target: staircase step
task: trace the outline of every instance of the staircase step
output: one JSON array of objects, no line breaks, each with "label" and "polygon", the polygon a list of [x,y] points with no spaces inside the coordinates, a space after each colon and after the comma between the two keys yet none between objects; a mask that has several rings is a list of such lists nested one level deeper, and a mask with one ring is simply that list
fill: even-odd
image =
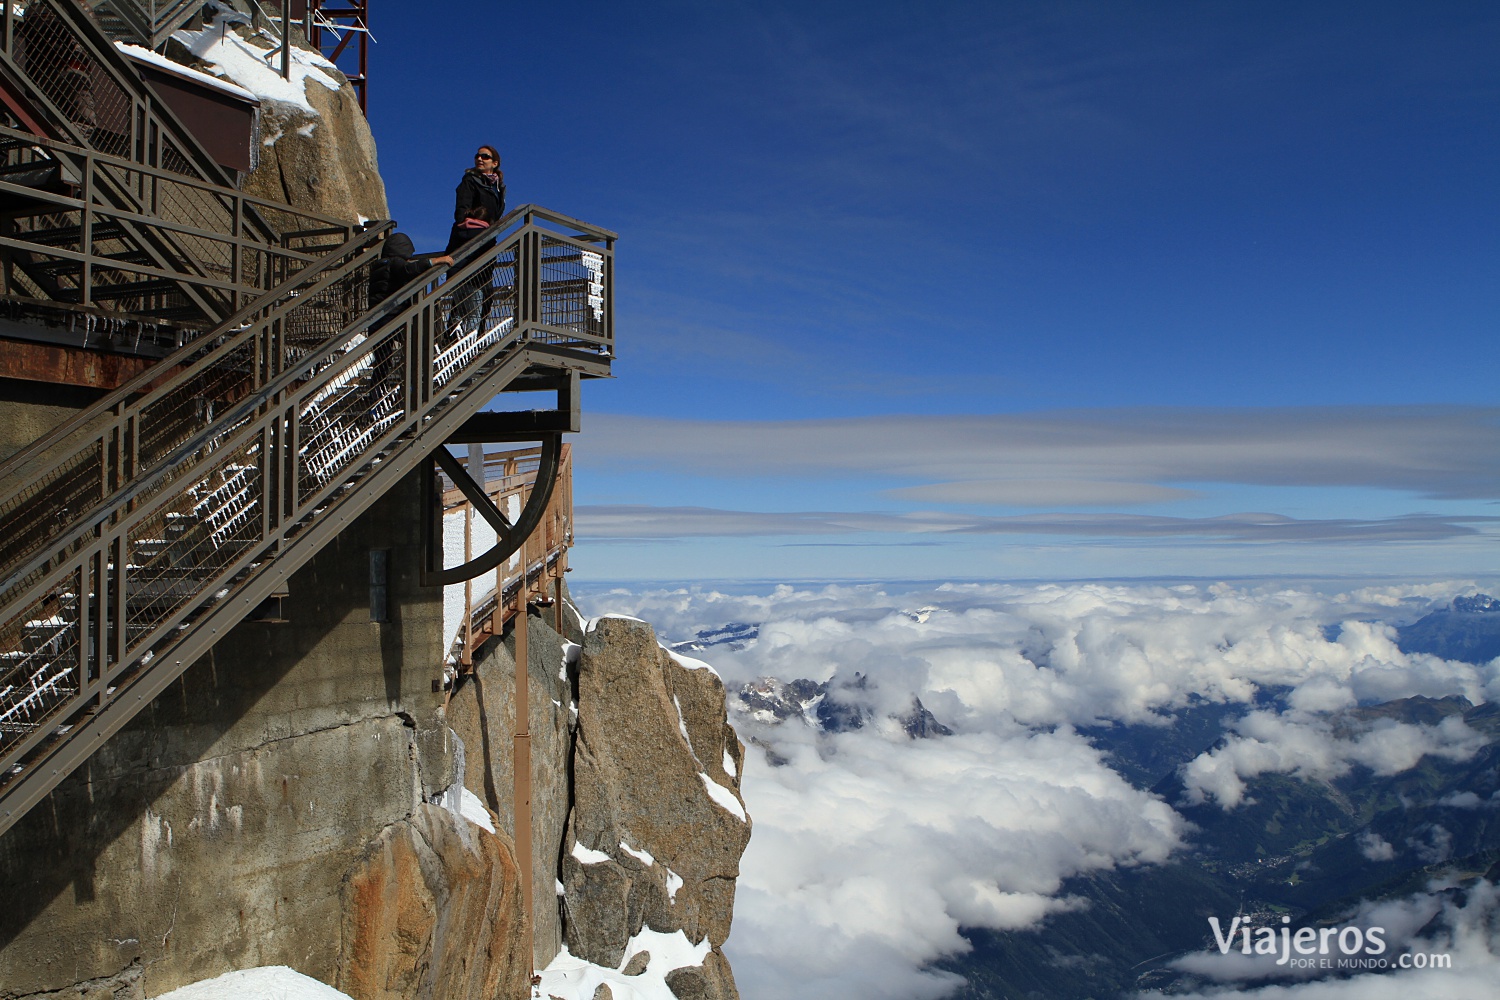
[{"label": "staircase step", "polygon": [[[51,260],[32,265],[33,269],[56,276],[67,275],[79,275],[82,271],[82,262],[74,260]],[[98,257],[94,265],[96,271],[108,269],[107,265],[102,265],[100,261],[114,261],[122,263],[147,264],[152,261],[151,255],[144,251],[131,251],[126,253],[105,255]],[[99,291],[112,286],[96,286],[95,298],[100,298]]]},{"label": "staircase step", "polygon": [[44,160],[4,164],[0,164],[0,180],[31,187],[42,187],[56,183],[61,177],[60,165],[55,161]]},{"label": "staircase step", "polygon": [[[73,246],[79,244],[81,237],[81,228],[77,226],[41,229],[15,234],[16,238],[32,243],[51,246]],[[93,228],[93,238],[96,242],[121,238],[124,234],[124,229],[120,224],[113,222],[97,222]]]},{"label": "staircase step", "polygon": [[126,283],[116,285],[95,286],[91,293],[94,300],[109,300],[134,296],[176,291],[181,289],[175,281],[161,279]]}]

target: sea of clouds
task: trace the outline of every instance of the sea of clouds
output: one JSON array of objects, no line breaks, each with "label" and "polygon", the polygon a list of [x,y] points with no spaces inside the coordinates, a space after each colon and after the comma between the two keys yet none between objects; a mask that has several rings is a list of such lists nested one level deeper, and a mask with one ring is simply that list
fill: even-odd
[{"label": "sea of clouds", "polygon": [[[827,735],[794,719],[776,726],[742,713],[733,720],[751,747],[743,788],[756,825],[739,882],[734,931],[726,947],[746,1000],[940,997],[958,985],[955,976],[929,968],[934,959],[966,948],[959,927],[1045,930],[1047,915],[1085,904],[1065,891],[1067,878],[1090,871],[1161,862],[1190,844],[1193,831],[1173,806],[1211,801],[1227,811],[1243,804],[1247,780],[1274,771],[1313,780],[1337,777],[1359,764],[1386,775],[1411,767],[1426,753],[1467,760],[1484,742],[1458,719],[1429,727],[1382,720],[1361,729],[1330,725],[1329,712],[1414,695],[1460,695],[1478,704],[1500,698],[1500,669],[1400,652],[1393,630],[1463,594],[1496,587],[1493,581],[1456,580],[1421,584],[1145,583],[877,585],[580,589],[588,613],[625,613],[649,620],[669,643],[733,622],[757,624],[760,636],[740,650],[718,645],[700,652],[733,686],[765,676],[849,684],[857,672],[867,677],[863,687],[840,686],[838,697],[861,704],[878,721],[854,731]],[[1245,706],[1222,745],[1185,765],[1186,802],[1168,802],[1128,784],[1077,729],[1117,723],[1167,725],[1172,711],[1205,701]],[[1403,973],[1363,984],[1382,991],[1445,990],[1500,980],[1494,893],[1475,892],[1462,903],[1431,903],[1462,966],[1449,972]],[[886,716],[909,711],[913,694],[955,735],[914,741]],[[1350,983],[1308,982],[1269,986],[1267,996],[1377,996],[1355,989]],[[1219,967],[1228,990],[1237,975],[1232,962]],[[1372,859],[1391,846],[1360,844]],[[1273,703],[1255,700],[1268,689],[1283,695]]]}]

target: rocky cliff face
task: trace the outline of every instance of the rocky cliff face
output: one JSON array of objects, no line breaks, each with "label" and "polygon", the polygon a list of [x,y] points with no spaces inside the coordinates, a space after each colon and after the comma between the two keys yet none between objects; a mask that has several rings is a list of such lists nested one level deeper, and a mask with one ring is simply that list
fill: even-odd
[{"label": "rocky cliff face", "polygon": [[384,185],[379,173],[375,143],[352,86],[336,67],[306,45],[299,29],[294,27],[291,80],[279,77],[279,43],[257,8],[243,0],[219,0],[213,22],[200,31],[178,31],[167,47],[167,55],[174,60],[229,80],[261,98],[259,164],[240,185],[249,194],[349,221],[389,218]]},{"label": "rocky cliff face", "polygon": [[[643,970],[652,957],[630,943],[649,936],[678,934],[706,952],[700,963],[667,971],[668,983],[680,996],[724,1000],[737,998],[732,973],[720,949],[730,930],[738,862],[750,836],[750,823],[738,791],[743,747],[727,723],[725,687],[710,667],[662,650],[647,623],[604,618],[588,633],[570,611],[559,636],[552,613],[529,617],[529,677],[533,796],[535,959],[541,969],[565,947],[572,956],[609,970]],[[465,786],[498,816],[500,832],[513,834],[511,740],[514,724],[514,637],[481,652],[472,674],[461,680],[448,705],[446,719],[466,746]]]},{"label": "rocky cliff face", "polygon": [[408,818],[384,829],[343,883],[341,951],[336,986],[351,996],[365,1000],[486,1000],[527,995],[530,966],[522,952],[519,873],[508,841],[437,806],[423,804]]},{"label": "rocky cliff face", "polygon": [[374,140],[351,86],[339,73],[340,88],[334,92],[320,86],[307,87],[307,98],[317,114],[311,115],[293,105],[263,104],[261,122],[262,143],[258,167],[247,176],[241,187],[246,193],[349,221],[390,218],[384,185],[379,173]]},{"label": "rocky cliff face", "polygon": [[750,821],[738,792],[744,748],[726,721],[724,685],[708,665],[660,649],[650,626],[630,619],[604,618],[586,635],[578,672],[578,725],[574,755],[574,797],[568,828],[568,850],[562,864],[566,940],[572,954],[603,967],[625,968],[638,956],[627,953],[629,942],[645,928],[658,932],[680,931],[694,944],[707,940],[711,946],[701,970],[682,970],[672,988],[680,995],[715,999],[737,997],[729,967],[720,949],[730,930],[738,863],[750,836]]},{"label": "rocky cliff face", "polygon": [[[555,615],[532,614],[528,620],[528,723],[532,764],[533,859],[532,874],[535,920],[532,926],[536,967],[544,967],[563,945],[563,930],[555,890],[572,792],[570,777],[574,727],[572,684],[566,664],[568,640],[554,631]],[[503,641],[493,641],[479,649],[473,671],[460,679],[447,705],[445,719],[465,748],[464,786],[497,816],[499,832],[515,838],[513,748],[516,729],[515,670],[515,639],[513,630]]]}]

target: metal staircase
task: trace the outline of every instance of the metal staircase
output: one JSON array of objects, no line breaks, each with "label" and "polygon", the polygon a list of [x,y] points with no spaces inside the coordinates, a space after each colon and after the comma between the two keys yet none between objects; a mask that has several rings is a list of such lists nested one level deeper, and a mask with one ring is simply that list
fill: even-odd
[{"label": "metal staircase", "polygon": [[21,110],[50,137],[218,185],[230,186],[230,178],[115,46],[112,38],[90,11],[75,0],[13,0],[5,5],[0,20],[0,71],[27,106]]},{"label": "metal staircase", "polygon": [[352,232],[347,223],[247,196],[241,192],[0,126],[0,253],[2,294],[34,301],[38,312],[71,313],[103,320],[130,318],[159,324],[169,347],[179,347],[182,339],[213,328],[289,276],[342,245]]},{"label": "metal staircase", "polygon": [[105,322],[121,316],[165,328],[142,353],[158,353],[215,326],[299,269],[342,244],[351,234],[347,223],[244,196],[117,49],[102,27],[73,0],[32,0],[4,5],[0,50],[0,88],[7,97],[0,126],[0,255],[5,296],[32,300],[37,312],[82,316]]},{"label": "metal staircase", "polygon": [[94,16],[110,35],[154,50],[160,48],[170,37],[173,32],[185,25],[202,11],[205,0],[94,0],[92,7]]},{"label": "metal staircase", "polygon": [[[0,832],[4,831],[390,487],[413,470],[454,467],[446,442],[496,440],[497,414],[477,414],[500,390],[574,385],[578,376],[607,376],[613,349],[613,233],[529,205],[510,214],[473,246],[498,241],[445,271],[417,279],[382,303],[365,303],[365,272],[384,230],[361,233],[238,313],[214,336],[200,338],[0,466]],[[537,491],[537,512],[496,530],[518,545],[541,518],[548,491]],[[545,454],[556,456],[559,425],[518,418],[513,430],[541,428]]]}]

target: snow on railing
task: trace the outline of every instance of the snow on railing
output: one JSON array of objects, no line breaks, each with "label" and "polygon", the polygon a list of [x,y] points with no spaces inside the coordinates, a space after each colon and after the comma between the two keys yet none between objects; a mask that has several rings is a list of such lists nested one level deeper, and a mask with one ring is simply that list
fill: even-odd
[{"label": "snow on railing", "polygon": [[462,334],[454,344],[437,355],[434,364],[434,384],[440,387],[446,384],[456,371],[460,370],[486,348],[502,337],[512,327],[513,319],[506,318],[484,330],[477,324],[474,330]]}]

